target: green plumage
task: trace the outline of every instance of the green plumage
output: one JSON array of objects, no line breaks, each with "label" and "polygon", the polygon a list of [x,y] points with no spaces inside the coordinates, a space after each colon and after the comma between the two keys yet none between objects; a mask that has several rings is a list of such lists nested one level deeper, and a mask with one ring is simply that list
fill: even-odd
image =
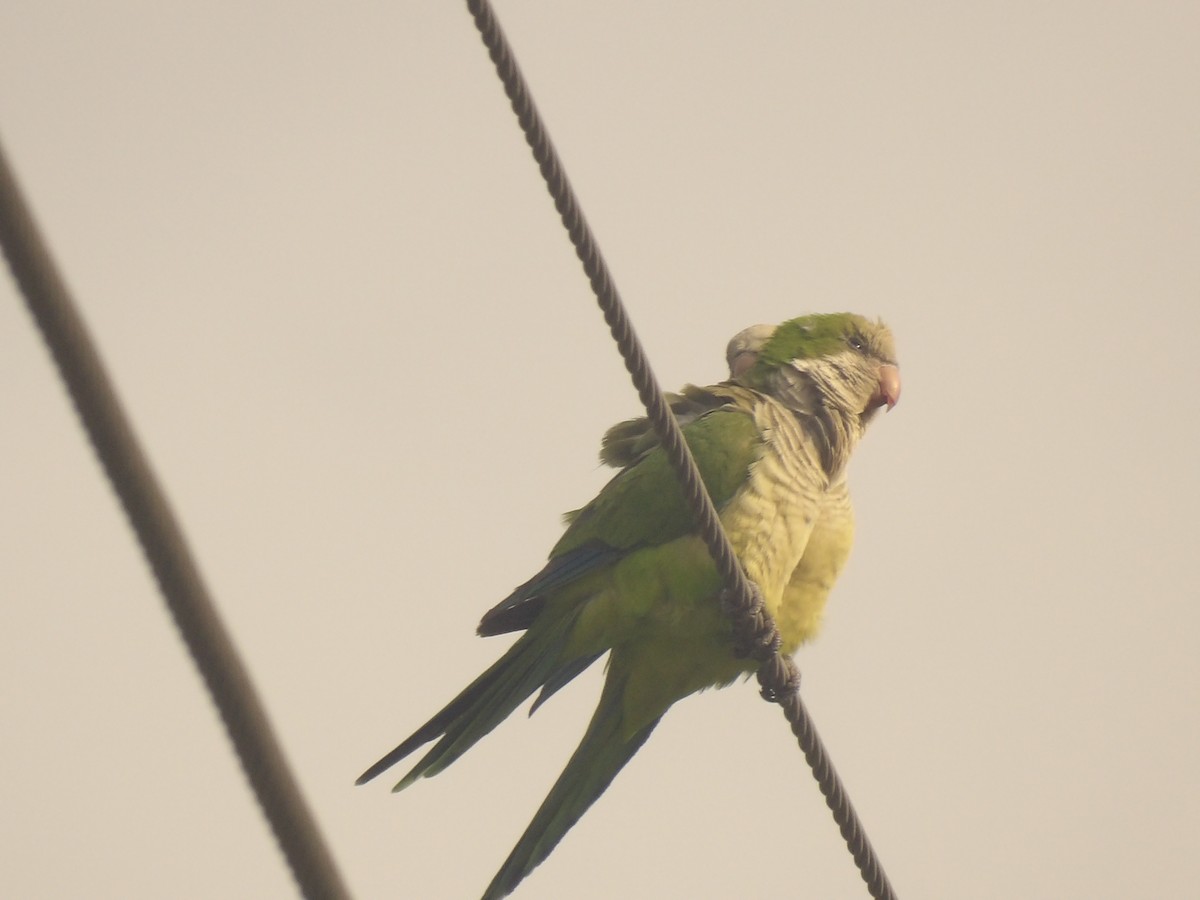
[{"label": "green plumage", "polygon": [[[427,742],[437,741],[395,788],[443,770],[540,689],[534,708],[607,652],[607,675],[599,706],[578,749],[483,897],[505,897],[551,850],[625,765],[673,703],[696,690],[727,684],[753,666],[733,653],[731,626],[719,610],[720,577],[694,527],[678,481],[644,418],[615,425],[605,437],[601,459],[621,469],[593,501],[574,513],[543,569],[484,615],[478,631],[485,635],[524,631],[503,656],[420,729],[363,774],[358,783],[371,779]],[[844,463],[877,407],[894,404],[900,390],[890,335],[886,327],[847,313],[794,319],[774,329],[758,326],[736,337],[729,355],[736,379],[710,388],[689,387],[670,398],[704,481],[748,577],[758,584],[769,610],[777,616],[788,653],[816,632],[827,595],[848,554],[854,526],[844,482]]]},{"label": "green plumage", "polygon": [[[592,502],[578,511],[566,532],[551,552],[551,558],[598,539],[608,546],[623,549],[665,542],[693,530],[694,525],[680,485],[661,447],[654,447],[637,462],[612,479]],[[685,436],[713,502],[718,510],[727,503],[746,479],[750,468],[761,448],[762,440],[752,416],[747,411],[725,405],[684,426]],[[630,516],[629,509],[637,509],[638,515]]]}]

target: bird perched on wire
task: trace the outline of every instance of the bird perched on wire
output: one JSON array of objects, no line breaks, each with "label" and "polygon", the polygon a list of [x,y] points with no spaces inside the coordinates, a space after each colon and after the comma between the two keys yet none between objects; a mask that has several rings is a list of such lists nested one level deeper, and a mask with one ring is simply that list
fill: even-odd
[{"label": "bird perched on wire", "polygon": [[[732,628],[721,607],[722,580],[696,529],[676,477],[646,418],[615,425],[603,438],[601,460],[621,469],[589,504],[567,515],[567,527],[542,570],[482,616],[479,635],[524,632],[503,656],[411,736],[367,770],[357,783],[372,779],[429,741],[438,741],[395,787],[395,791],[444,770],[537,691],[531,712],[607,652],[607,674],[598,707],[577,750],[483,896],[487,900],[506,896],[545,858],[642,745],[671,704],[696,691],[726,685],[759,666],[736,648]],[[894,407],[900,396],[899,372],[891,330],[855,314],[805,315],[774,326],[752,326],[733,338],[727,350],[731,379],[711,387],[688,386],[669,400],[741,565],[780,629],[783,653],[790,654],[817,632],[828,595],[849,554],[854,530],[845,465],[878,409]]]}]

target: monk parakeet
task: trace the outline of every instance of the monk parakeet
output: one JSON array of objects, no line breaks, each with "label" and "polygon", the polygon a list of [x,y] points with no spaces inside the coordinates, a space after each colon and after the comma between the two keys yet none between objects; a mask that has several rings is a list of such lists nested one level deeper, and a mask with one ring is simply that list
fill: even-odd
[{"label": "monk parakeet", "polygon": [[[607,652],[607,673],[599,704],[577,750],[483,896],[484,900],[505,897],[545,858],[642,745],[671,704],[696,691],[723,686],[753,671],[758,664],[734,651],[732,628],[717,599],[724,585],[696,530],[677,479],[645,418],[618,424],[605,435],[600,458],[620,470],[589,504],[567,515],[567,527],[542,570],[482,616],[479,635],[524,632],[505,654],[422,727],[363,774],[357,783],[367,782],[429,741],[438,741],[394,788],[399,790],[445,769],[537,691],[530,713]],[[742,331],[729,345],[730,380],[708,388],[686,387],[670,401],[737,556],[779,626],[788,655],[817,632],[829,591],[849,555],[854,522],[845,481],[847,460],[878,409],[897,403],[901,385],[892,335],[886,326],[849,313],[811,315]]]}]

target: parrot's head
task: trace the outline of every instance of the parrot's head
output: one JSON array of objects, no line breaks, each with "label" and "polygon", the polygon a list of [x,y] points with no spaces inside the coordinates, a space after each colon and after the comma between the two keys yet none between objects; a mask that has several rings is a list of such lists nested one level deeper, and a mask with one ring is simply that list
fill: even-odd
[{"label": "parrot's head", "polygon": [[732,379],[772,396],[801,413],[834,412],[857,419],[863,427],[885,404],[889,410],[900,400],[900,378],[893,337],[886,325],[851,313],[813,314],[789,320],[777,326],[754,325],[735,336],[726,350]]}]

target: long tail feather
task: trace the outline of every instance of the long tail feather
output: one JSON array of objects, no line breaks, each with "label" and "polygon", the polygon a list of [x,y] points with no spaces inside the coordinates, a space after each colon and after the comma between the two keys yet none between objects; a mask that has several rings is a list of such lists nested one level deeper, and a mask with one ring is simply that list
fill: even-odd
[{"label": "long tail feather", "polygon": [[660,720],[656,719],[628,738],[623,737],[621,700],[626,679],[615,677],[611,668],[598,708],[582,741],[524,833],[484,893],[483,900],[497,900],[510,894],[527,875],[546,858],[567,832],[606,789],[614,778],[647,739]]},{"label": "long tail feather", "polygon": [[560,651],[569,632],[571,621],[567,619],[533,633],[524,634],[506,653],[417,731],[365,771],[355,782],[360,785],[374,778],[428,742],[442,738],[393,789],[401,790],[419,778],[436,774],[448,766],[494,728],[561,668]]}]

